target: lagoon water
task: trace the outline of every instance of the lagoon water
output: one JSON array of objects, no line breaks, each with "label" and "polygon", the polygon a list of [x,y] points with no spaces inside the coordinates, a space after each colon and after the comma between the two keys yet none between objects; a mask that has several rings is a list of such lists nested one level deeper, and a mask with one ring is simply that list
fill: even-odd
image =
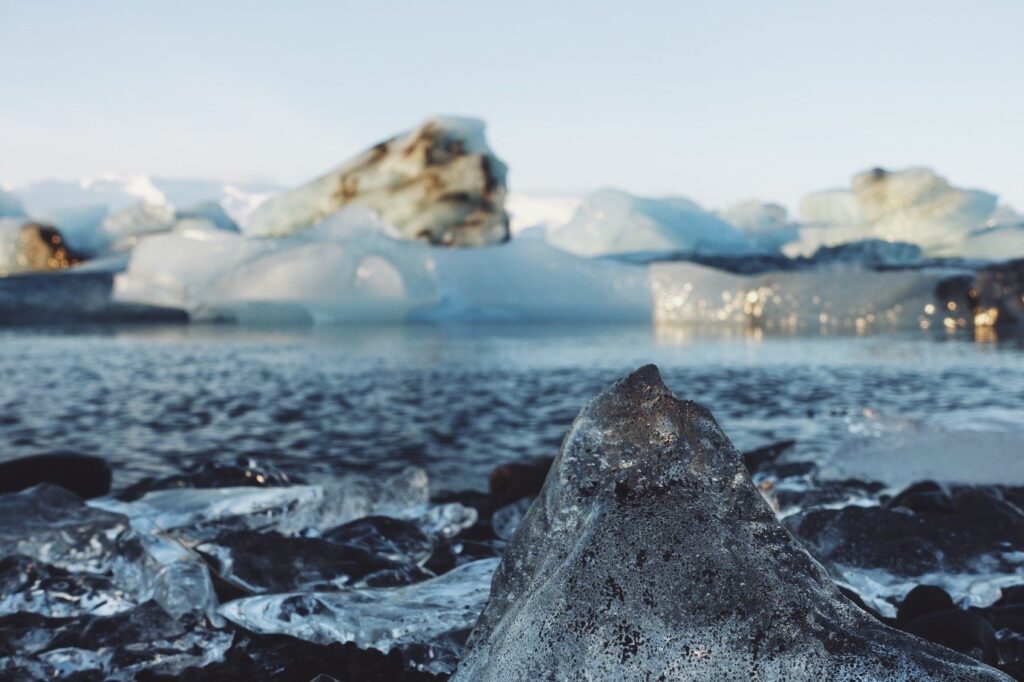
[{"label": "lagoon water", "polygon": [[486,476],[496,463],[556,453],[562,437],[580,407],[608,383],[645,362],[657,363],[675,394],[707,404],[741,450],[792,437],[798,443],[790,458],[824,461],[838,452],[853,456],[849,440],[911,425],[969,434],[1012,434],[997,443],[1024,444],[1024,344],[1018,339],[986,339],[922,332],[869,336],[773,336],[737,330],[716,333],[647,326],[504,325],[423,325],[265,329],[214,325],[5,330],[0,336],[0,461],[39,452],[68,451],[105,457],[113,465],[115,487],[124,487],[143,476],[174,473],[193,463],[251,455],[308,481],[352,472],[380,476],[413,465],[427,469],[433,490],[486,487]]}]

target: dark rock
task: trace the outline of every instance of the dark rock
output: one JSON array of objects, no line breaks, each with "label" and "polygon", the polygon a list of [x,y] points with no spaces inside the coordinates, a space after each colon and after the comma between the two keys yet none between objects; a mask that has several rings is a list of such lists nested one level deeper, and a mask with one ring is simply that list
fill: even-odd
[{"label": "dark rock", "polygon": [[234,463],[212,462],[202,462],[184,473],[157,479],[146,479],[127,488],[116,497],[128,501],[136,500],[150,491],[183,488],[258,487],[279,487],[302,483],[301,480],[291,478],[287,474],[268,465],[246,456],[238,456]]},{"label": "dark rock", "polygon": [[955,605],[951,596],[941,587],[930,585],[918,585],[909,592],[904,598],[897,610],[896,625],[902,628],[909,623],[922,616],[935,611],[954,609]]},{"label": "dark rock", "polygon": [[429,558],[433,550],[433,541],[415,524],[407,521],[384,516],[367,516],[323,532],[321,538],[327,541],[353,547],[358,547],[369,553],[400,564],[421,564]]},{"label": "dark rock", "polygon": [[905,577],[945,571],[970,572],[979,558],[990,557],[993,562],[1004,564],[1008,573],[1016,570],[1003,556],[1008,546],[1021,546],[1024,542],[1024,519],[1010,514],[997,515],[962,511],[953,514],[933,511],[913,512],[903,507],[892,508],[850,506],[839,509],[811,509],[786,518],[784,524],[819,561],[830,567],[880,568]]},{"label": "dark rock", "polygon": [[952,608],[928,612],[901,627],[904,631],[989,664],[997,664],[995,632],[991,624],[975,612]]},{"label": "dark rock", "polygon": [[1024,605],[1024,584],[1002,588],[1000,597],[995,604],[999,606],[1008,605]]},{"label": "dark rock", "polygon": [[967,322],[977,328],[1013,329],[1024,323],[1024,258],[981,267],[974,275],[956,275],[941,281],[936,288],[936,298],[943,304],[952,303],[957,311],[961,311]]},{"label": "dark rock", "polygon": [[525,497],[535,497],[543,486],[554,458],[544,457],[529,461],[509,463],[500,465],[491,472],[489,480],[489,486],[492,510],[505,506]]},{"label": "dark rock", "polygon": [[39,272],[4,278],[0,276],[0,326],[13,325],[54,325],[87,322],[95,323],[118,322],[181,323],[189,321],[187,313],[178,309],[121,302],[113,299],[113,284],[115,273],[103,271],[82,271],[77,268],[52,272]]},{"label": "dark rock", "polygon": [[932,481],[926,481],[913,484],[895,495],[884,504],[888,508],[902,507],[917,512],[934,512],[947,513],[954,512],[956,508],[952,497],[946,488]]},{"label": "dark rock", "polygon": [[462,681],[595,679],[599,680],[710,679],[864,680],[871,679],[962,680],[1006,679],[999,673],[964,656],[888,628],[842,597],[823,569],[786,532],[752,484],[740,456],[704,407],[673,398],[653,366],[647,366],[609,387],[582,410],[573,425],[541,493],[516,532],[494,578],[490,598],[470,638],[469,650],[453,679]]},{"label": "dark rock", "polygon": [[782,454],[792,449],[797,444],[795,440],[790,439],[781,441],[765,446],[754,449],[743,453],[743,460],[748,470],[752,474],[758,471],[766,465],[773,462]]},{"label": "dark rock", "polygon": [[51,453],[24,457],[0,463],[0,493],[18,492],[42,483],[48,483],[59,486],[74,493],[84,499],[99,497],[109,493],[111,486],[111,470],[105,460],[97,457],[68,453]]},{"label": "dark rock", "polygon": [[398,568],[399,564],[377,555],[362,547],[334,542],[319,538],[291,537],[278,534],[243,530],[223,533],[214,540],[199,545],[195,548],[212,566],[215,572],[226,581],[253,594],[339,589],[377,572]]}]

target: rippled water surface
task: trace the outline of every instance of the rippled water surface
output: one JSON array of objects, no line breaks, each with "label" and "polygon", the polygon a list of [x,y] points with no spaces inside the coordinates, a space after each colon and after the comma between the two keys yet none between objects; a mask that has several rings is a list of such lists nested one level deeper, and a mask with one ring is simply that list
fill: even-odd
[{"label": "rippled water surface", "polygon": [[858,337],[764,337],[743,334],[702,336],[646,327],[536,327],[507,325],[464,327],[410,326],[406,327],[270,331],[222,327],[179,327],[8,331],[0,335],[0,459],[56,450],[102,455],[114,464],[116,486],[123,486],[143,475],[175,472],[194,461],[245,454],[258,456],[306,479],[343,472],[391,472],[412,464],[427,468],[437,488],[482,487],[495,462],[553,453],[580,406],[610,381],[643,363],[656,362],[675,393],[707,404],[741,449],[785,438],[798,438],[798,454],[813,457],[834,451],[868,409],[887,416],[923,418],[978,429],[1024,423],[1024,352],[1019,340],[979,343],[972,339],[918,334]]}]

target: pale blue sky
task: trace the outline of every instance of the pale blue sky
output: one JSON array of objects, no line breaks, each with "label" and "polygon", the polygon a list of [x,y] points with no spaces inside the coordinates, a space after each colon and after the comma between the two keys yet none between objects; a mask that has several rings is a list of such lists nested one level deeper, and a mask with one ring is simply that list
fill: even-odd
[{"label": "pale blue sky", "polygon": [[1024,209],[1024,4],[1021,0],[796,2],[358,2],[66,2],[0,0],[0,181],[17,182],[46,177],[73,178],[110,170],[176,177],[261,177],[293,183],[312,177],[373,143],[434,113],[467,113],[487,119],[492,146],[510,165],[512,190],[580,191],[610,184],[644,194],[683,194],[711,207],[751,196],[792,204],[806,191],[846,184],[851,173],[872,166],[932,165],[958,185],[984,187]]}]

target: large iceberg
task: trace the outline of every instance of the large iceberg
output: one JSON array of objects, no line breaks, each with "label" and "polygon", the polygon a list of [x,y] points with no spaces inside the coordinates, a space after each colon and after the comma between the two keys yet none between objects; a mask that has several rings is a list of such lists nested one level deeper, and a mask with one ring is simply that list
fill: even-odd
[{"label": "large iceberg", "polygon": [[129,250],[140,236],[168,230],[176,223],[188,219],[202,218],[222,229],[237,230],[236,224],[242,221],[277,188],[267,183],[232,183],[198,180],[178,180],[136,175],[107,174],[97,177],[74,181],[49,180],[15,187],[4,197],[0,197],[0,216],[16,207],[36,221],[55,226],[64,235],[72,248],[90,255],[100,255],[112,250]]},{"label": "large iceberg", "polygon": [[997,196],[983,191],[953,187],[945,178],[926,168],[911,168],[896,172],[878,168],[854,176],[851,189],[822,191],[808,195],[801,203],[801,214],[805,224],[800,231],[799,239],[786,247],[788,255],[809,255],[821,246],[828,246],[866,239],[906,242],[919,245],[928,256],[963,256],[964,246],[975,230],[985,227],[997,209]]},{"label": "large iceberg", "polygon": [[684,198],[652,198],[635,196],[616,189],[603,189],[591,194],[585,199],[567,224],[548,231],[548,242],[580,256],[662,256],[727,254],[732,255],[752,253],[754,249],[742,231]]},{"label": "large iceberg", "polygon": [[117,299],[186,309],[194,319],[229,319],[239,321],[283,320],[329,322],[382,320],[495,319],[617,319],[650,320],[651,296],[647,271],[639,267],[579,258],[537,240],[525,240],[472,250],[439,248],[403,239],[369,212],[355,207],[340,211],[315,227],[290,237],[265,239],[213,230],[191,229],[145,238],[134,251],[127,272],[117,277],[115,291]]},{"label": "large iceberg", "polygon": [[374,210],[405,237],[451,246],[476,246],[505,241],[509,238],[508,218],[504,210],[506,166],[491,151],[484,136],[484,122],[475,119],[442,117],[428,121],[411,131],[380,143],[349,162],[306,185],[274,197],[255,210],[248,223],[247,232],[260,235],[287,235],[306,229],[345,206],[356,205]]}]

